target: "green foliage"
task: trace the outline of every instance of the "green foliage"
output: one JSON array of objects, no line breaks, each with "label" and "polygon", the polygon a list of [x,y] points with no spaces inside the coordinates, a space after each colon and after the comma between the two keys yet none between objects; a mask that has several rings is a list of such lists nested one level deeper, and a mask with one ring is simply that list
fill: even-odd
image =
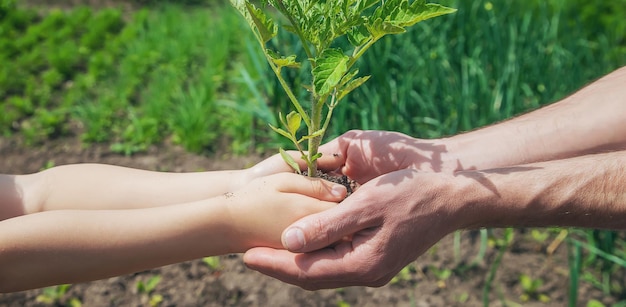
[{"label": "green foliage", "polygon": [[548,231],[537,229],[532,229],[531,232],[531,237],[536,241],[540,243],[542,243],[546,241],[550,236],[550,234]]},{"label": "green foliage", "polygon": [[[0,101],[4,102],[2,106],[3,114],[0,118],[0,130],[3,135],[8,135],[22,131],[27,144],[37,144],[46,139],[62,135],[68,131],[68,110],[60,97],[65,86],[72,84],[72,80],[79,75],[82,68],[86,65],[88,56],[86,46],[81,43],[86,33],[97,29],[101,35],[100,42],[111,36],[116,35],[124,24],[120,13],[114,10],[103,10],[92,16],[90,9],[82,8],[69,12],[51,10],[46,16],[39,16],[34,10],[11,8],[3,11],[8,15],[0,20],[0,30],[3,34],[0,40],[0,59],[2,63],[0,71]],[[102,16],[106,16],[105,27],[101,27],[103,20]]]},{"label": "green foliage", "polygon": [[597,300],[593,299],[589,301],[588,301],[586,305],[588,307],[605,307],[605,305],[601,302]]},{"label": "green foliage", "polygon": [[136,288],[138,293],[148,298],[148,305],[152,307],[158,306],[163,300],[162,295],[154,293],[157,287],[161,280],[161,277],[158,275],[150,277],[146,282],[141,281],[141,280],[136,283]]},{"label": "green foliage", "polygon": [[36,297],[36,302],[48,305],[75,307],[79,307],[82,306],[82,302],[79,299],[72,297],[67,298],[67,293],[71,286],[68,284],[64,284],[60,285],[49,287],[44,288],[42,293]]},{"label": "green foliage", "polygon": [[617,297],[623,296],[626,291],[622,282],[626,276],[626,240],[613,231],[597,230],[579,230],[575,229],[571,231],[572,235],[567,238],[569,248],[570,278],[570,303],[575,304],[577,300],[577,289],[582,280],[602,290],[605,295],[613,295]]},{"label": "green foliage", "polygon": [[411,280],[412,274],[416,272],[416,270],[415,265],[411,263],[412,264],[410,264],[406,266],[391,279],[390,284],[396,284],[404,282]]},{"label": "green foliage", "polygon": [[520,298],[522,302],[527,302],[531,300],[537,300],[543,303],[547,303],[551,300],[547,295],[540,292],[541,288],[543,285],[543,280],[539,279],[540,278],[535,279],[523,273],[520,277],[520,284],[522,288],[522,294]]},{"label": "green foliage", "polygon": [[[301,0],[297,1],[267,0],[261,1],[264,6],[270,6],[279,12],[286,19],[287,24],[282,26],[262,10],[247,0],[231,0],[231,4],[242,14],[252,30],[268,63],[293,106],[295,110],[290,112],[284,117],[279,114],[279,119],[285,129],[271,126],[274,131],[290,140],[295,146],[308,166],[308,176],[315,176],[317,167],[316,161],[319,157],[318,148],[329,125],[333,110],[344,97],[367,81],[369,76],[357,77],[359,70],[352,68],[360,57],[377,41],[390,34],[397,34],[405,32],[406,28],[424,20],[454,12],[455,10],[436,4],[427,3],[423,1],[394,0],[386,1],[366,0],[318,1]],[[305,103],[300,101],[294,94],[293,86],[288,84],[282,74],[283,68],[299,69],[304,67],[310,72],[312,83],[305,86],[310,93],[309,112],[304,109]],[[269,43],[277,37],[280,30],[290,32],[297,36],[306,55],[301,61],[293,50],[288,50],[286,55],[281,55],[279,51],[271,49]],[[352,45],[348,48],[338,48],[334,46],[340,38],[346,38]],[[308,131],[302,136],[298,136],[298,130],[303,122]],[[282,154],[290,165],[296,165],[291,156]],[[302,145],[307,140],[307,146]]]},{"label": "green foliage", "polygon": [[219,256],[208,256],[210,257],[206,257],[202,258],[203,263],[205,263],[210,269],[214,270],[218,270],[221,266],[221,264]]}]

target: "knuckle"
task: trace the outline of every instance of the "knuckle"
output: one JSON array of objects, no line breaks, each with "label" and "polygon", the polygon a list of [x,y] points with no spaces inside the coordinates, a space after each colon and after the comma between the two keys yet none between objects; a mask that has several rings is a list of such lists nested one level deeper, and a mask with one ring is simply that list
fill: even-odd
[{"label": "knuckle", "polygon": [[313,195],[324,195],[326,190],[325,184],[320,180],[315,180],[313,181],[312,182],[312,190],[315,194]]}]

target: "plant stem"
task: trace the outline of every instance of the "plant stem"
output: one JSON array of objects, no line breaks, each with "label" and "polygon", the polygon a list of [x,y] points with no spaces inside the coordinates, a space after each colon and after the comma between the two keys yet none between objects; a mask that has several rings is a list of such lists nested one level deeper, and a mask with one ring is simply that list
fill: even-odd
[{"label": "plant stem", "polygon": [[288,85],[280,73],[280,69],[275,65],[269,55],[265,54],[267,60],[270,66],[277,77],[282,88],[283,88],[293,105],[301,116],[307,127],[311,127],[311,122],[307,114],[302,107]]},{"label": "plant stem", "polygon": [[365,52],[370,47],[377,41],[382,37],[372,37],[370,40],[359,48],[357,48],[354,50],[352,58],[349,61],[347,65],[347,66],[348,71]]},{"label": "plant stem", "polygon": [[[308,140],[308,159],[307,163],[308,167],[308,177],[316,177],[317,167],[317,162],[312,160],[317,154],[324,132],[321,135],[313,137]],[[322,108],[324,104],[314,100],[316,95],[312,95],[311,110],[311,124],[309,127],[309,134],[311,135],[320,129]],[[320,100],[326,98],[322,97]]]}]

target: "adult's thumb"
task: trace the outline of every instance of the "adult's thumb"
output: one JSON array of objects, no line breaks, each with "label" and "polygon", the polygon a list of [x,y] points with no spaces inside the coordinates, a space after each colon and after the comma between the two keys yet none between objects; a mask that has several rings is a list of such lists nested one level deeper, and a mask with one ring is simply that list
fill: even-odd
[{"label": "adult's thumb", "polygon": [[356,218],[354,213],[349,210],[351,206],[346,206],[342,203],[329,209],[316,214],[309,215],[297,221],[284,230],[282,236],[282,243],[285,248],[292,252],[311,252],[334,244],[369,226],[363,224]]}]

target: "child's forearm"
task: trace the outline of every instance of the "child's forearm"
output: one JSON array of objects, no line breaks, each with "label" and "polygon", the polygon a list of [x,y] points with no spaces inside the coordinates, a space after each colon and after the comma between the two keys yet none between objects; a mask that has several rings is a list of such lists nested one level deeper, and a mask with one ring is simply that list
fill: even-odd
[{"label": "child's forearm", "polygon": [[37,174],[19,177],[23,182],[24,195],[37,195],[41,197],[24,200],[27,213],[63,209],[79,209],[83,210],[98,209],[123,209],[151,207],[193,201],[218,195],[239,188],[243,183],[244,170],[183,173],[172,173],[141,170],[109,165],[93,164],[77,164],[56,167]]},{"label": "child's forearm", "polygon": [[277,248],[283,247],[280,238],[283,230],[297,219],[332,207],[346,196],[345,187],[327,181],[310,179],[296,174],[282,173],[255,179],[241,189],[204,200],[182,204],[139,209],[117,210],[56,210],[14,217],[0,222],[0,292],[15,291],[49,285],[94,280],[143,270],[211,255],[242,252],[252,247],[263,246]]},{"label": "child's forearm", "polygon": [[95,211],[60,210],[21,216],[0,222],[0,292],[15,291],[63,283],[83,282],[136,272],[165,265],[212,255],[244,251],[238,244],[242,238],[233,238],[232,221],[227,207],[213,199],[187,204],[144,209]]}]

